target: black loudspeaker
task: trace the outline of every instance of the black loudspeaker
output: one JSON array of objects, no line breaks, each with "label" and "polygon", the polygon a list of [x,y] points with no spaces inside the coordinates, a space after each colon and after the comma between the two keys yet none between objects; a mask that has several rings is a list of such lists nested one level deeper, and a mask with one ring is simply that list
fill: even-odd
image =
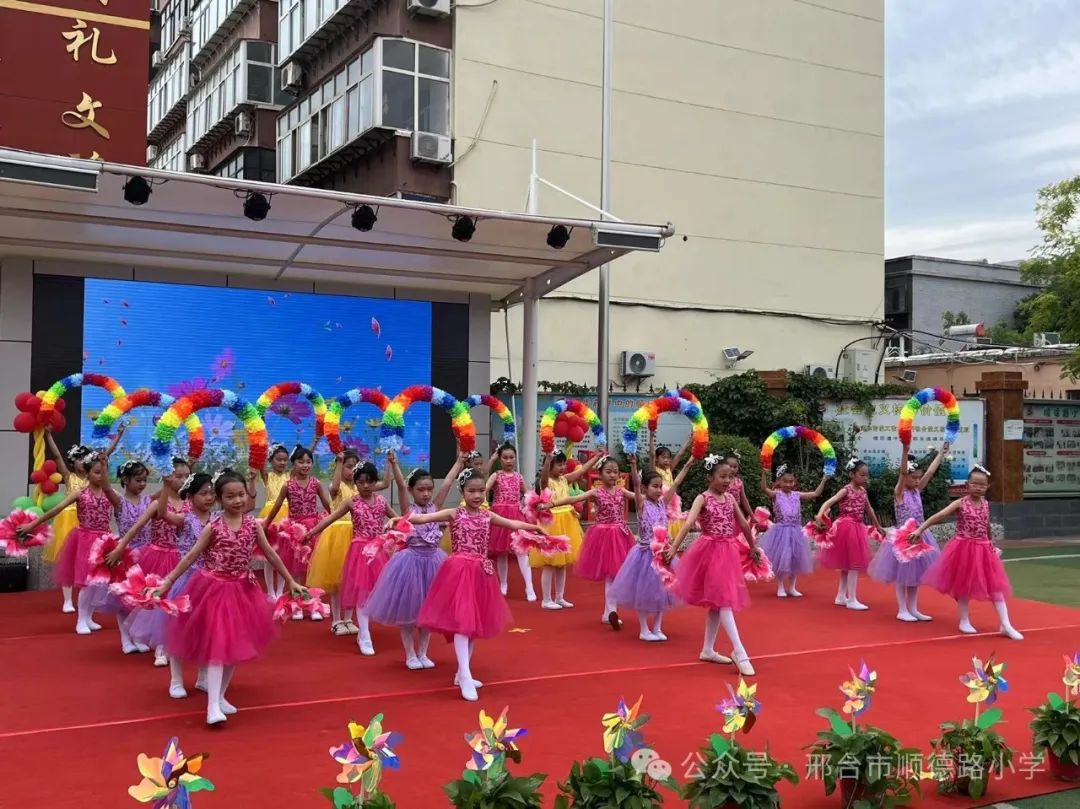
[{"label": "black loudspeaker", "polygon": [[23,592],[27,590],[29,574],[29,563],[24,559],[19,559],[3,556],[0,560],[0,593],[11,592]]}]

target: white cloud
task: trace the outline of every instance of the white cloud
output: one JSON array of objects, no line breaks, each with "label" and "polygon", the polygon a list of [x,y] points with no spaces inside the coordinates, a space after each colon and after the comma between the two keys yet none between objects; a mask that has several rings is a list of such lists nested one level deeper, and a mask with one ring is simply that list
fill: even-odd
[{"label": "white cloud", "polygon": [[1038,244],[1039,236],[1032,216],[976,221],[957,221],[945,224],[923,224],[887,228],[885,236],[885,256],[892,257],[915,254],[970,260],[1010,261],[1027,257],[1031,248]]}]

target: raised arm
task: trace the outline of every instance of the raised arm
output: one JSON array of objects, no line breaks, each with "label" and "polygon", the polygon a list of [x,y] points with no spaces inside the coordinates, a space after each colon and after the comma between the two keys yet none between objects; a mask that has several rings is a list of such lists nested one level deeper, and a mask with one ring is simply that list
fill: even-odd
[{"label": "raised arm", "polygon": [[257,493],[255,481],[259,474],[256,470],[252,469],[248,471],[247,482],[247,491],[249,499],[252,504],[252,508],[254,508],[254,502],[257,496]]},{"label": "raised arm", "polygon": [[583,464],[578,466],[573,472],[569,473],[565,476],[568,484],[572,484],[585,477],[590,470],[594,468],[602,456],[602,453],[596,452]]},{"label": "raised arm", "polygon": [[673,459],[673,467],[677,467],[683,457],[691,447],[692,439],[692,433],[676,453]]},{"label": "raised arm", "polygon": [[960,508],[962,503],[962,499],[957,499],[944,508],[927,519],[916,529],[915,534],[921,534],[929,528],[942,522],[957,512]]},{"label": "raised arm", "polygon": [[549,454],[545,456],[541,469],[540,484],[542,490],[548,488],[550,481],[550,469],[552,461],[552,456]]},{"label": "raised arm", "polygon": [[648,432],[647,459],[650,466],[655,465],[656,449],[656,433],[651,428]]},{"label": "raised arm", "polygon": [[800,501],[807,502],[815,500],[821,496],[827,483],[828,477],[827,475],[823,475],[819,482],[818,486],[811,492],[799,492]]},{"label": "raised arm", "polygon": [[102,489],[105,495],[114,511],[120,508],[121,504],[121,498],[111,484],[106,473],[103,480]]},{"label": "raised arm", "polygon": [[847,486],[841,488],[838,492],[826,501],[820,508],[815,517],[816,521],[820,523],[826,515],[828,515],[833,507],[847,497],[848,493]]},{"label": "raised arm", "polygon": [[950,446],[946,441],[938,451],[931,463],[920,479],[919,486],[920,491],[924,490],[939,469]]},{"label": "raised arm", "polygon": [[774,494],[774,490],[769,486],[768,473],[767,469],[761,468],[760,489],[765,495],[771,499]]},{"label": "raised arm", "polygon": [[894,503],[898,503],[902,502],[906,481],[908,475],[909,455],[909,446],[905,444],[902,447],[901,458],[898,477],[894,489]]},{"label": "raised arm", "polygon": [[57,466],[57,470],[62,476],[62,481],[65,487],[69,486],[69,481],[70,471],[66,464],[66,460],[56,444],[50,427],[45,428],[45,438],[47,447]]},{"label": "raised arm", "polygon": [[126,429],[124,422],[120,421],[117,426],[117,430],[107,449],[103,453],[104,457],[107,459],[113,455],[121,440]]},{"label": "raised arm", "polygon": [[644,497],[638,471],[637,458],[636,454],[630,457],[630,477],[633,488],[635,508],[636,512],[640,514],[643,508],[644,502]]},{"label": "raised arm", "polygon": [[457,460],[444,479],[434,499],[435,504],[437,509],[442,509],[455,481],[463,469],[466,462],[464,453],[459,455]]},{"label": "raised arm", "polygon": [[344,465],[344,457],[343,453],[339,453],[335,458],[335,465],[334,474],[330,486],[329,492],[332,498],[337,498],[340,492],[342,482]]},{"label": "raised arm", "polygon": [[409,502],[409,495],[407,483],[399,466],[388,458],[388,471],[392,471],[398,494],[398,498],[402,511],[405,511]]},{"label": "raised arm", "polygon": [[694,459],[690,458],[682,468],[674,479],[673,484],[662,496],[662,500],[666,503],[670,502],[677,494],[679,489],[683,484],[690,470],[694,463]]}]

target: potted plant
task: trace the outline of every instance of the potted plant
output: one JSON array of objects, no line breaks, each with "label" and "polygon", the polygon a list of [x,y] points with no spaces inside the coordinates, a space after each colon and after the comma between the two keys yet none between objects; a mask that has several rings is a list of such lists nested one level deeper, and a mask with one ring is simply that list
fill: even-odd
[{"label": "potted plant", "polygon": [[1080,781],[1080,711],[1076,697],[1080,695],[1080,652],[1071,657],[1065,656],[1065,672],[1062,679],[1066,687],[1066,699],[1055,693],[1049,693],[1045,703],[1031,710],[1035,718],[1030,724],[1033,734],[1033,749],[1044,751],[1051,775],[1063,781]]},{"label": "potted plant", "polygon": [[466,735],[466,740],[473,751],[461,778],[445,785],[444,789],[452,805],[458,809],[540,809],[541,803],[540,787],[546,779],[546,775],[536,774],[525,777],[514,776],[506,768],[506,760],[520,762],[522,756],[516,742],[527,733],[526,729],[509,728],[507,720],[508,708],[504,708],[500,715],[494,720],[482,710],[479,715],[480,729]]},{"label": "potted plant", "polygon": [[602,717],[604,749],[608,758],[594,758],[573,764],[567,781],[558,784],[560,793],[555,802],[555,809],[651,809],[662,805],[663,798],[656,788],[661,784],[677,791],[678,786],[672,777],[671,765],[646,746],[640,729],[648,720],[648,716],[640,714],[641,697],[631,708],[621,698],[615,712],[606,714]]},{"label": "potted plant", "polygon": [[892,735],[877,727],[857,724],[856,719],[869,709],[876,686],[877,674],[862,663],[859,674],[850,669],[851,678],[839,687],[846,698],[842,711],[851,716],[850,723],[831,708],[821,708],[816,713],[829,721],[829,729],[817,732],[818,740],[810,746],[810,772],[824,781],[826,796],[838,791],[843,809],[874,809],[909,805],[915,794],[922,794],[918,783],[925,774],[921,770],[921,755],[918,750],[905,747]]},{"label": "potted plant", "polygon": [[329,749],[330,756],[343,768],[335,780],[344,786],[322,789],[321,793],[330,801],[335,809],[394,809],[395,803],[378,788],[384,769],[399,769],[400,763],[394,749],[404,740],[400,734],[386,731],[382,728],[383,714],[376,714],[366,726],[353,722],[348,723],[349,739],[341,744]]},{"label": "potted plant", "polygon": [[741,678],[736,692],[728,685],[730,696],[717,706],[725,721],[722,729],[730,738],[714,733],[709,738],[709,744],[701,750],[698,764],[689,781],[682,786],[681,796],[688,800],[690,809],[778,809],[781,802],[775,786],[782,779],[794,784],[798,783],[798,777],[792,766],[777,761],[770,756],[767,749],[762,753],[751,752],[737,743],[736,733],[750,733],[762,706],[756,698],[757,685],[748,686]]}]

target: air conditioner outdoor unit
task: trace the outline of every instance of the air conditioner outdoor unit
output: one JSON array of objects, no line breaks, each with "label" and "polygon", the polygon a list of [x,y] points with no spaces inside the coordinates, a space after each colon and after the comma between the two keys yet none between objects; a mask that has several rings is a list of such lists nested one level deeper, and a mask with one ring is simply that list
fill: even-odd
[{"label": "air conditioner outdoor unit", "polygon": [[236,137],[248,137],[253,133],[254,125],[254,121],[250,112],[242,111],[237,114],[234,120],[234,129]]},{"label": "air conditioner outdoor unit", "polygon": [[656,353],[640,350],[627,350],[622,353],[622,375],[626,377],[647,377],[655,375],[656,361]]},{"label": "air conditioner outdoor unit", "polygon": [[407,6],[409,13],[437,17],[447,17],[451,15],[451,0],[408,0]]},{"label": "air conditioner outdoor unit", "polygon": [[1061,337],[1060,333],[1036,333],[1034,336],[1034,347],[1043,347],[1061,344]]},{"label": "air conditioner outdoor unit", "polygon": [[874,384],[878,375],[879,355],[876,350],[849,348],[843,351],[842,375],[843,379],[868,384]]},{"label": "air conditioner outdoor unit", "polygon": [[294,62],[289,62],[282,68],[281,75],[281,86],[284,91],[297,94],[303,85],[303,71],[300,65]]},{"label": "air conditioner outdoor unit", "polygon": [[188,162],[190,171],[205,171],[206,167],[206,159],[204,155],[197,153],[190,155]]},{"label": "air conditioner outdoor unit", "polygon": [[160,50],[157,50],[152,53],[151,62],[152,68],[160,68],[163,62],[163,58],[162,54]]},{"label": "air conditioner outdoor unit", "polygon": [[835,378],[834,366],[816,363],[812,363],[804,366],[803,374],[808,376],[820,378]]},{"label": "air conditioner outdoor unit", "polygon": [[414,132],[411,141],[411,155],[413,160],[436,164],[446,165],[452,162],[452,143],[449,137],[432,133],[420,132]]},{"label": "air conditioner outdoor unit", "polygon": [[146,159],[148,163],[153,161],[157,158],[159,154],[159,150],[158,146],[154,145],[148,145],[146,151]]}]

